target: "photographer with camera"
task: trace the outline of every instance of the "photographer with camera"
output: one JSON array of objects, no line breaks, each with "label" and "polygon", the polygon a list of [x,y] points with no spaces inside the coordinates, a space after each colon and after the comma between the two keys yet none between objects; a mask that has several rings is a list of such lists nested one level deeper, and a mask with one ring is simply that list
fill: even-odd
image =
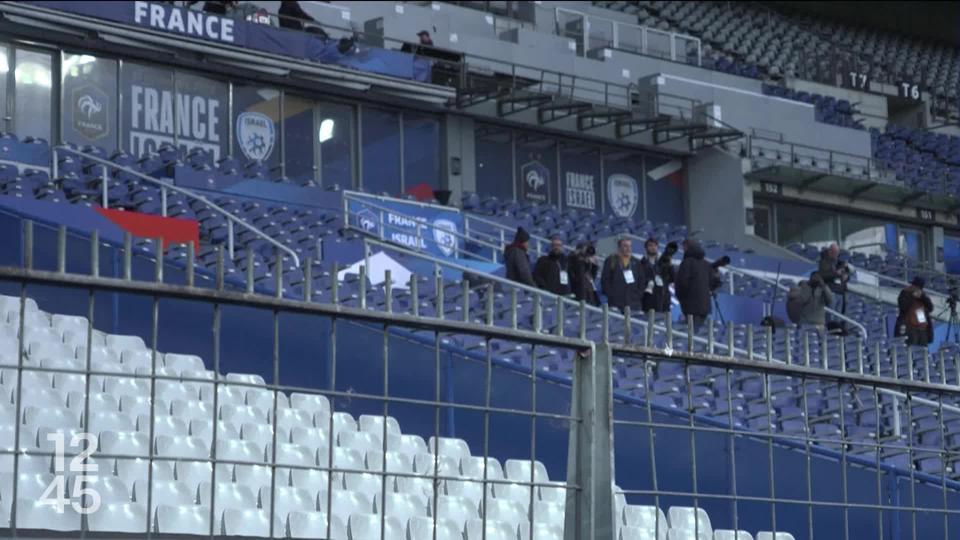
[{"label": "photographer with camera", "polygon": [[534,267],[533,278],[538,288],[563,296],[569,296],[571,292],[567,257],[564,252],[564,246],[562,238],[555,234],[551,239],[551,247],[548,254],[539,257]]},{"label": "photographer with camera", "polygon": [[598,262],[594,246],[588,242],[581,242],[576,247],[575,251],[568,259],[568,269],[571,285],[571,290],[577,300],[582,301],[589,305],[599,306],[600,302],[594,284],[598,270]]},{"label": "photographer with camera", "polygon": [[643,261],[648,277],[643,300],[643,309],[645,313],[651,310],[658,312],[669,312],[671,307],[670,286],[674,281],[675,269],[672,263],[672,259],[679,249],[676,242],[668,243],[662,255],[657,258],[657,242],[653,239],[649,239],[645,245],[646,255]]},{"label": "photographer with camera", "polygon": [[824,337],[826,318],[826,307],[834,303],[834,295],[819,272],[815,271],[810,274],[809,280],[803,280],[789,290],[787,297],[787,313],[790,321],[797,325],[800,331],[811,330],[816,331],[819,339]]},{"label": "photographer with camera", "polygon": [[647,278],[643,265],[632,254],[632,245],[630,239],[620,238],[617,244],[617,253],[610,255],[605,262],[601,276],[601,287],[609,305],[623,311],[628,305],[633,313],[642,312],[642,304],[643,294]]},{"label": "photographer with camera", "polygon": [[898,296],[898,303],[899,311],[895,326],[894,337],[905,336],[907,345],[928,346],[933,340],[933,330],[932,319],[933,305],[931,299],[924,291],[925,279],[917,275],[912,281],[910,286],[903,289]]},{"label": "photographer with camera", "polygon": [[[832,243],[829,247],[823,250],[818,265],[818,272],[825,283],[833,293],[833,300],[830,305],[834,310],[845,315],[846,307],[846,297],[847,285],[850,275],[850,269],[846,262],[839,260],[840,249],[836,243]],[[842,328],[843,322],[838,321]]]},{"label": "photographer with camera", "polygon": [[711,298],[714,292],[722,283],[719,272],[719,268],[730,263],[729,257],[725,256],[709,264],[705,259],[705,251],[696,240],[687,238],[684,242],[684,254],[683,259],[676,273],[675,285],[676,293],[684,317],[693,316],[696,327],[702,326],[711,312]]}]

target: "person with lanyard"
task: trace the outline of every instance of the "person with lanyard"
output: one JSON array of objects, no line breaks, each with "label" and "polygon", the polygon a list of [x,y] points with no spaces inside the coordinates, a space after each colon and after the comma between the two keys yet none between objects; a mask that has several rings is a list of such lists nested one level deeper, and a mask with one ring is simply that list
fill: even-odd
[{"label": "person with lanyard", "polygon": [[919,275],[912,279],[911,285],[903,289],[898,296],[898,305],[899,311],[895,326],[894,337],[905,337],[908,345],[926,346],[933,341],[933,329],[931,317],[934,308],[931,299],[924,291],[925,279]]},{"label": "person with lanyard", "polygon": [[606,259],[601,276],[601,288],[609,305],[623,311],[628,306],[633,313],[638,313],[642,311],[642,303],[645,287],[650,278],[646,274],[641,262],[633,257],[631,240],[622,237],[617,244],[617,252]]},{"label": "person with lanyard", "polygon": [[567,257],[564,251],[564,244],[562,238],[558,235],[553,235],[551,239],[551,248],[549,253],[538,258],[533,273],[533,278],[538,288],[563,296],[569,296],[571,292]]}]

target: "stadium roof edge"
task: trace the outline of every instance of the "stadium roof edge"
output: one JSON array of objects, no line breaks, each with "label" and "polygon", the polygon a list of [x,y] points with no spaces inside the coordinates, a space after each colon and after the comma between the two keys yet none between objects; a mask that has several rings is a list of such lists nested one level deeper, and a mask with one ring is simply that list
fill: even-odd
[{"label": "stadium roof edge", "polygon": [[44,8],[12,2],[2,2],[0,6],[0,15],[16,24],[37,27],[47,31],[63,28],[65,32],[75,34],[78,29],[88,33],[92,32],[107,41],[129,43],[142,43],[145,47],[153,49],[168,49],[172,52],[185,50],[205,55],[211,61],[233,67],[242,66],[246,69],[273,74],[285,74],[348,91],[382,91],[393,96],[400,95],[407,99],[441,106],[456,95],[453,88],[407,80],[287,57],[239,47],[219,44],[182,36],[173,36],[157,31],[141,28],[133,28],[123,24],[74,14],[67,14]]}]

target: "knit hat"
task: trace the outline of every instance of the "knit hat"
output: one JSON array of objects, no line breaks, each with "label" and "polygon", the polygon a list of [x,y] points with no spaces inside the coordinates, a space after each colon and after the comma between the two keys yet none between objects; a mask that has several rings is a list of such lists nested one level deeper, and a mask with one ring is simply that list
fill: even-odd
[{"label": "knit hat", "polygon": [[925,279],[921,276],[915,276],[911,282],[912,285],[920,288],[924,288],[925,284]]},{"label": "knit hat", "polygon": [[530,238],[529,233],[521,226],[517,228],[514,239],[514,243],[519,244],[527,242]]}]

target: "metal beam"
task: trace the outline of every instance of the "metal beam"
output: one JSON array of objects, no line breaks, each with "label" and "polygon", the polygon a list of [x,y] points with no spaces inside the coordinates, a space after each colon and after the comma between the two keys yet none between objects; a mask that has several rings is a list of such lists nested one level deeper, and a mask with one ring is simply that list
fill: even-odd
[{"label": "metal beam", "polygon": [[818,173],[804,180],[799,183],[798,189],[801,193],[814,184],[825,178],[831,176],[825,173]]},{"label": "metal beam", "polygon": [[849,199],[850,202],[854,202],[858,197],[873,189],[880,184],[874,182],[870,182],[864,186],[857,188],[851,192]]},{"label": "metal beam", "polygon": [[918,200],[926,195],[926,193],[917,191],[901,200],[898,205],[900,209],[902,209],[914,201]]},{"label": "metal beam", "polygon": [[553,101],[553,96],[540,94],[542,95],[509,95],[498,98],[497,107],[498,116],[506,116],[534,108]]},{"label": "metal beam", "polygon": [[[541,124],[544,124],[573,116],[592,109],[593,105],[585,103],[554,103],[545,105],[538,108],[538,119]],[[563,113],[558,113],[555,111],[567,111]]]}]

